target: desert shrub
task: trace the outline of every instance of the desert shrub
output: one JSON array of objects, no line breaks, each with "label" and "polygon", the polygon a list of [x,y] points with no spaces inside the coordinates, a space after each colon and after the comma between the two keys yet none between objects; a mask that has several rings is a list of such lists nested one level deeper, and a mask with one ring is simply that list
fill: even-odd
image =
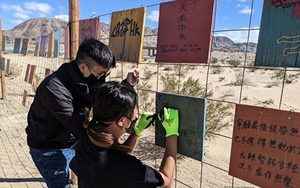
[{"label": "desert shrub", "polygon": [[265,106],[272,105],[274,104],[274,100],[273,99],[269,99],[267,100],[258,102],[261,104]]},{"label": "desert shrub", "polygon": [[148,83],[148,81],[141,81],[140,85],[144,86],[143,87],[139,89],[139,109],[143,112],[154,112],[154,103],[153,99],[151,99],[150,95],[150,91],[146,91],[151,89],[151,87]]},{"label": "desert shrub", "polygon": [[[201,84],[199,80],[200,79],[194,79],[190,77],[185,81],[181,84],[177,83],[172,77],[173,76],[162,76],[164,90],[162,91],[169,92],[178,93],[181,95],[198,97],[199,96],[205,96],[209,97],[213,95],[213,92],[208,92],[206,95],[206,89]],[[230,124],[226,119],[226,117],[230,116],[232,114],[230,110],[230,105],[220,102],[209,102],[208,106],[207,107],[207,132],[211,132],[218,133],[230,126]],[[212,138],[215,136],[211,134],[206,134],[206,138]]]},{"label": "desert shrub", "polygon": [[218,59],[216,58],[212,58],[211,63],[212,64],[217,64],[218,63]]},{"label": "desert shrub", "polygon": [[271,79],[279,81],[283,81],[283,80],[285,76],[285,83],[287,84],[291,84],[298,80],[300,75],[300,73],[294,74],[287,74],[286,71],[282,70],[278,71],[277,71],[273,73]]},{"label": "desert shrub", "polygon": [[219,82],[223,82],[225,79],[225,77],[219,77]]},{"label": "desert shrub", "polygon": [[241,62],[238,60],[229,60],[227,61],[229,65],[236,67],[240,65]]},{"label": "desert shrub", "polygon": [[210,68],[212,69],[212,74],[221,74],[223,71],[222,67],[218,66]]}]

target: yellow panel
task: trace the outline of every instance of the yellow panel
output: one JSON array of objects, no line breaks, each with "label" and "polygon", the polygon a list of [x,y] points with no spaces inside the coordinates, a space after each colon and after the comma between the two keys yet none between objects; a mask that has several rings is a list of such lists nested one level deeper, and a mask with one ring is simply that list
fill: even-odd
[{"label": "yellow panel", "polygon": [[132,62],[137,63],[141,61],[142,56],[142,52],[144,32],[145,13],[145,9],[143,7],[141,8],[132,9],[124,11],[116,12],[112,13],[112,18],[110,32],[110,40],[109,45],[113,52],[117,60],[128,62]]}]

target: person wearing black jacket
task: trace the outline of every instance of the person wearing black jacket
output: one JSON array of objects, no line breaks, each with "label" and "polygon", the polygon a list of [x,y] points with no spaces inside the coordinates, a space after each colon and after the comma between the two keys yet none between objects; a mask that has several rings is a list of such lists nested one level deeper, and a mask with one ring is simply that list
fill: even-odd
[{"label": "person wearing black jacket", "polygon": [[[111,51],[106,45],[95,39],[87,39],[80,46],[75,60],[69,63],[64,64],[55,72],[43,80],[37,89],[35,98],[30,108],[27,119],[28,125],[26,129],[28,146],[30,147],[30,153],[34,162],[49,188],[62,188],[69,187],[69,164],[75,153],[72,147],[80,137],[84,130],[83,124],[85,120],[85,110],[91,108],[93,101],[93,94],[98,86],[104,83],[110,69],[116,67],[116,61]],[[128,84],[135,85],[138,79],[138,72],[133,73],[129,73],[127,79],[123,82]]]}]

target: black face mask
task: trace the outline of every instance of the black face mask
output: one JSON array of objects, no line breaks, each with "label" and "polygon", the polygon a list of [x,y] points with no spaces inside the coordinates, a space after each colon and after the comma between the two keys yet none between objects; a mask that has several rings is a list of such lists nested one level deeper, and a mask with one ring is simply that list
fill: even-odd
[{"label": "black face mask", "polygon": [[94,85],[98,83],[104,82],[105,80],[105,76],[99,77],[101,78],[98,78],[92,74],[90,76],[86,78],[87,84],[90,86]]}]

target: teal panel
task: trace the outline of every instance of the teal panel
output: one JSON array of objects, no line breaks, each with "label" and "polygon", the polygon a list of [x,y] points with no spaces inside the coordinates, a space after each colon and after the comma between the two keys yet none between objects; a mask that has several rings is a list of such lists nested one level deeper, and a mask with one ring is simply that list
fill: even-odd
[{"label": "teal panel", "polygon": [[286,67],[300,67],[300,16],[299,12],[300,10],[300,2],[297,3],[288,1],[281,2],[269,0],[265,0],[264,5],[259,38],[256,58],[255,63],[256,66]]},{"label": "teal panel", "polygon": [[[203,145],[205,132],[206,112],[206,99],[202,98],[189,97],[163,93],[156,93],[156,111],[158,112],[164,107],[169,107],[174,108],[179,110],[179,119],[180,127],[179,131],[180,135],[178,139],[178,153],[197,160],[202,161],[203,155]],[[165,145],[165,132],[163,128],[164,127],[156,126],[155,131],[155,144],[164,147]]]}]

